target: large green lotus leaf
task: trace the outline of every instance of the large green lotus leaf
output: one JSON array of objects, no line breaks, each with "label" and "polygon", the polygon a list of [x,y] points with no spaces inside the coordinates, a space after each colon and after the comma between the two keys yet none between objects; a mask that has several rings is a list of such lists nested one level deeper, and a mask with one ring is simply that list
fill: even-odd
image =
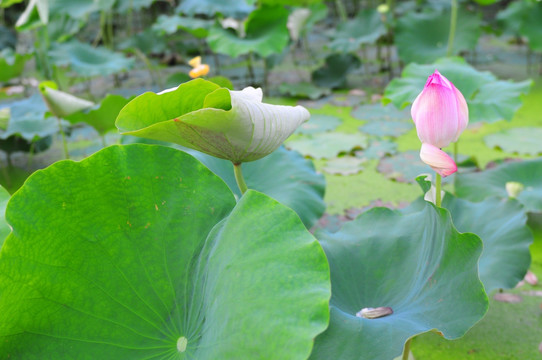
[{"label": "large green lotus leaf", "polygon": [[[324,176],[316,172],[312,161],[303,158],[299,153],[281,147],[270,155],[257,161],[243,164],[242,169],[245,180],[249,189],[253,189],[267,194],[295,211],[299,216],[308,229],[314,226],[323,214],[326,206],[323,200],[325,189],[325,180]],[[186,150],[199,160],[213,172],[224,180],[235,194],[240,198],[241,195],[233,173],[233,166],[231,162],[220,159],[192,150]]]},{"label": "large green lotus leaf", "polygon": [[57,86],[54,82],[47,81],[40,83],[39,88],[41,94],[50,111],[54,116],[61,117],[66,117],[78,112],[89,108],[95,105],[93,102],[83,99],[57,89]]},{"label": "large green lotus leaf", "polygon": [[176,10],[176,12],[185,14],[189,16],[200,14],[212,16],[218,13],[222,14],[227,17],[243,18],[253,11],[253,7],[245,0],[182,0]]},{"label": "large green lotus leaf", "polygon": [[306,359],[311,350],[314,337],[325,329],[328,320],[329,270],[323,251],[293,211],[260,193],[249,190],[237,204],[224,182],[189,155],[167,147],[143,145],[109,147],[80,162],[62,161],[32,175],[10,201],[6,213],[7,221],[14,228],[0,252],[0,353],[12,358],[37,359],[51,358],[136,359]]},{"label": "large green lotus leaf", "polygon": [[76,41],[72,41],[66,43],[54,44],[48,54],[52,62],[58,66],[68,66],[79,75],[85,77],[100,76],[105,76],[121,72],[130,69],[134,63],[134,59],[127,58],[123,55],[109,50],[103,47],[97,47],[95,48],[90,45]]},{"label": "large green lotus leaf", "polygon": [[5,48],[0,51],[0,82],[5,82],[13,78],[21,75],[24,69],[24,66],[27,60],[33,56],[30,54],[22,54],[16,53],[10,48]]},{"label": "large green lotus leaf", "polygon": [[[395,40],[401,60],[405,62],[430,63],[442,57],[446,56],[449,32],[450,16],[450,10],[437,11],[419,13],[410,12],[400,17],[397,23],[397,28],[395,32]],[[457,24],[453,47],[453,54],[457,54],[462,51],[474,49],[476,45],[481,32],[481,18],[479,15],[460,9],[457,20]]]},{"label": "large green lotus leaf", "polygon": [[538,158],[532,160],[508,163],[489,170],[476,173],[462,174],[458,174],[455,184],[457,197],[468,199],[472,201],[481,201],[490,196],[508,197],[506,189],[506,183],[511,182],[518,182],[524,185],[524,189],[516,198],[525,206],[526,211],[535,212],[542,212],[542,176],[542,158]]},{"label": "large green lotus leaf", "polygon": [[207,39],[210,48],[215,52],[227,55],[233,58],[253,52],[263,57],[267,57],[273,54],[281,53],[288,43],[289,39],[289,33],[286,26],[289,14],[287,10],[281,6],[275,7],[263,7],[252,12],[246,21],[245,29],[246,37],[240,37],[230,29],[225,29],[218,23],[211,27]]},{"label": "large green lotus leaf", "polygon": [[515,287],[519,281],[523,279],[530,265],[530,256],[529,247],[533,240],[533,236],[527,225],[527,218],[524,207],[517,200],[492,197],[480,202],[474,203],[467,200],[454,197],[450,194],[446,194],[443,200],[443,206],[450,211],[455,227],[461,232],[468,232],[477,234],[483,241],[484,247],[479,264],[480,278],[488,292],[498,289],[507,289]]},{"label": "large green lotus leaf", "polygon": [[360,67],[361,63],[358,57],[352,54],[342,54],[333,54],[326,57],[324,65],[321,68],[317,69],[311,74],[313,82],[318,86],[326,88],[337,88],[346,86],[347,75],[352,71]]},{"label": "large green lotus leaf", "polygon": [[158,94],[148,92],[134,99],[122,109],[115,123],[120,133],[163,141],[171,142],[237,163],[257,160],[276,150],[303,122],[307,121],[310,115],[306,109],[300,106],[292,107],[266,104],[262,103],[262,89],[247,88],[242,91],[232,91],[202,79],[197,79],[181,84],[178,88]]},{"label": "large green lotus leaf", "polygon": [[65,118],[72,123],[85,122],[93,127],[102,135],[115,128],[115,121],[121,110],[130,100],[120,95],[116,95],[108,94],[102,101],[100,104],[88,109],[85,111],[80,111]]},{"label": "large green lotus leaf", "polygon": [[202,19],[186,17],[182,17],[178,15],[173,15],[169,16],[165,15],[160,15],[152,28],[155,31],[162,34],[172,34],[176,32],[180,29],[186,31],[199,38],[204,38],[208,36],[208,31],[211,27],[213,23],[212,21]]},{"label": "large green lotus leaf", "polygon": [[520,30],[523,24],[526,17],[530,10],[530,1],[515,1],[509,3],[506,9],[502,10],[498,12],[496,18],[498,22],[499,27],[509,34],[515,36],[520,36]]},{"label": "large green lotus leaf", "polygon": [[33,141],[39,138],[44,138],[57,133],[59,129],[57,120],[52,117],[44,117],[47,109],[44,103],[39,95],[36,94],[27,99],[20,100],[0,108],[0,110],[9,108],[9,120],[5,129],[0,129],[0,139],[6,139],[14,135],[19,136],[29,142]]},{"label": "large green lotus leaf", "polygon": [[329,46],[332,50],[346,53],[358,51],[362,44],[370,44],[375,43],[378,38],[387,32],[384,22],[382,20],[382,15],[377,11],[373,9],[365,9],[360,11],[355,18],[338,24],[336,31],[332,35],[332,40]]},{"label": "large green lotus leaf", "polygon": [[9,193],[4,187],[0,186],[0,246],[1,248],[5,238],[10,234],[11,230],[5,219],[5,212],[7,204],[10,198],[11,197]]},{"label": "large green lotus leaf", "polygon": [[462,93],[468,102],[470,112],[469,121],[474,123],[479,121],[492,122],[504,119],[510,121],[522,103],[520,95],[528,92],[532,82],[529,80],[517,83],[510,81],[498,80],[491,72],[481,72],[475,69],[460,58],[443,58],[430,65],[421,65],[413,63],[406,66],[400,78],[393,79],[388,85],[385,90],[383,102],[387,103],[392,102],[395,106],[402,108],[412,103],[416,97],[423,89],[428,76],[437,69],[452,82]]},{"label": "large green lotus leaf", "polygon": [[[448,339],[458,338],[483,317],[487,309],[488,300],[478,276],[478,261],[482,248],[482,241],[475,234],[460,234],[453,226],[449,213],[444,209],[437,209],[427,202],[421,211],[406,215],[386,208],[375,208],[363,214],[336,233],[317,232],[316,237],[320,240],[330,264],[332,288],[330,325],[326,331],[317,337],[310,359],[347,359],[390,360],[402,353],[404,343],[408,338],[437,328]],[[393,314],[375,319],[369,319],[356,316],[363,308],[391,307]]]},{"label": "large green lotus leaf", "polygon": [[514,128],[497,133],[491,134],[484,138],[485,144],[491,148],[496,147],[510,153],[516,153],[524,155],[535,155],[542,154],[542,142],[539,140],[542,139],[542,128],[538,127],[528,127],[524,128]]}]

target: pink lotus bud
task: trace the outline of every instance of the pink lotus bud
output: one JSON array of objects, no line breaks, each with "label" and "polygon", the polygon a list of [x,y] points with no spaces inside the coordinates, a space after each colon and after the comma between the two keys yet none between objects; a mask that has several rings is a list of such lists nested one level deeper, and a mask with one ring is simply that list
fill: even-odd
[{"label": "pink lotus bud", "polygon": [[466,127],[468,123],[468,106],[463,96],[448,79],[447,79],[436,70],[428,79],[423,90],[413,102],[411,110],[411,115],[416,127],[418,136],[422,143],[430,144],[440,148],[448,146],[450,142],[455,142]]},{"label": "pink lotus bud", "polygon": [[423,143],[421,148],[420,155],[421,160],[428,165],[439,174],[444,177],[451,175],[457,171],[457,167],[455,163],[451,157],[437,147],[427,143]]}]

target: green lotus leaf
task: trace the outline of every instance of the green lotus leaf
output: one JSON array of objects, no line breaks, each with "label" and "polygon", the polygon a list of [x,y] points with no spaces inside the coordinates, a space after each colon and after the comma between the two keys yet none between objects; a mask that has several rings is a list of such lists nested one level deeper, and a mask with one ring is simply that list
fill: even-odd
[{"label": "green lotus leaf", "polygon": [[[324,176],[316,172],[312,161],[305,159],[298,152],[286,150],[283,146],[268,156],[257,161],[243,164],[242,169],[248,188],[262,192],[294,210],[299,216],[307,228],[312,228],[324,213],[326,206],[323,200],[325,189],[325,180]],[[192,150],[186,150],[192,155],[199,160],[213,172],[222,178],[234,193],[240,198],[241,195],[235,179],[231,162],[220,159]]]},{"label": "green lotus leaf", "polygon": [[141,10],[141,9],[150,7],[156,0],[116,0],[115,2],[116,10],[121,13],[125,13],[131,10],[131,11],[136,10]]},{"label": "green lotus leaf", "polygon": [[457,196],[476,202],[492,196],[507,197],[506,184],[510,182],[519,182],[525,187],[516,198],[525,206],[525,210],[531,212],[542,212],[542,178],[542,158],[538,158],[531,160],[504,164],[492,169],[476,173],[464,174],[458,174],[455,185]]},{"label": "green lotus leaf", "polygon": [[305,156],[309,156],[316,159],[329,159],[335,157],[341,153],[346,153],[350,152],[354,149],[359,149],[366,148],[368,144],[368,139],[366,135],[361,133],[356,133],[352,134],[340,132],[323,132],[309,135],[309,136],[300,137],[287,143],[287,147],[296,150]]},{"label": "green lotus leaf", "polygon": [[65,118],[73,124],[80,122],[84,122],[90,125],[96,129],[100,135],[102,135],[115,128],[115,121],[121,109],[131,100],[119,95],[108,94],[99,105],[84,109],[84,111],[79,111]]},{"label": "green lotus leaf", "polygon": [[[475,234],[460,234],[453,226],[449,213],[444,209],[436,209],[432,204],[426,203],[420,211],[407,215],[384,208],[375,208],[363,214],[336,233],[317,232],[316,236],[324,248],[330,265],[332,289],[330,325],[326,331],[317,337],[310,359],[389,360],[401,354],[406,340],[418,334],[437,328],[447,339],[459,338],[487,312],[488,300],[478,276],[478,260],[483,247],[480,240]],[[363,308],[390,307],[393,313],[379,318],[368,318],[356,316]]]},{"label": "green lotus leaf", "polygon": [[471,123],[483,121],[488,122],[493,122],[501,120],[511,120],[514,114],[522,106],[521,94],[527,93],[533,82],[529,80],[517,83],[510,81],[499,80],[491,72],[481,72],[468,65],[462,58],[443,58],[430,65],[421,65],[413,63],[406,66],[401,77],[393,79],[388,85],[385,90],[383,102],[387,103],[392,102],[397,108],[402,108],[412,103],[416,97],[423,89],[428,76],[437,69],[451,81],[462,93],[466,99],[469,106],[469,119]]},{"label": "green lotus leaf", "polygon": [[491,134],[485,137],[484,140],[487,146],[491,148],[499,148],[508,153],[516,153],[524,155],[535,155],[542,154],[542,144],[540,140],[542,137],[542,128],[538,127],[524,127],[520,128],[514,128]]},{"label": "green lotus leaf", "polygon": [[211,16],[219,13],[227,17],[243,18],[253,11],[253,6],[249,5],[246,0],[182,0],[176,10],[176,12],[185,14],[189,16],[200,14]]},{"label": "green lotus leaf", "polygon": [[332,35],[332,40],[329,46],[332,50],[348,53],[357,51],[364,44],[372,44],[376,42],[380,36],[384,35],[387,31],[384,23],[382,20],[382,15],[377,11],[373,9],[367,9],[360,11],[354,19],[339,24],[336,30]]},{"label": "green lotus leaf", "polygon": [[288,95],[294,97],[304,98],[308,98],[314,100],[318,99],[326,95],[330,95],[332,91],[328,88],[323,88],[307,82],[303,82],[301,83],[282,83],[279,88],[279,92],[283,95]]},{"label": "green lotus leaf", "polygon": [[4,239],[8,236],[11,231],[11,229],[7,223],[5,219],[5,212],[7,204],[10,198],[9,192],[4,188],[0,186],[0,248],[4,241]]},{"label": "green lotus leaf", "polygon": [[527,218],[524,207],[516,200],[491,197],[481,202],[475,203],[446,194],[443,200],[443,206],[450,211],[455,227],[461,232],[475,233],[482,239],[484,246],[479,265],[480,278],[488,293],[497,289],[507,289],[514,288],[524,277],[530,265],[530,256],[529,247],[533,241],[533,236],[527,225]]},{"label": "green lotus leaf", "polygon": [[[458,231],[473,233],[479,236],[483,243],[483,249],[479,264],[479,270],[480,278],[485,288],[488,293],[498,289],[507,289],[514,288],[524,277],[531,263],[531,259],[529,247],[533,241],[533,236],[527,224],[528,219],[524,208],[517,200],[495,197],[491,197],[477,203],[464,199],[458,198],[447,192],[442,201],[442,206],[450,212],[454,225]],[[420,211],[425,205],[423,198],[419,198],[401,212],[405,213]],[[431,183],[421,176],[416,179],[425,193],[431,188]]]},{"label": "green lotus leaf", "polygon": [[315,70],[312,74],[312,81],[318,86],[326,88],[337,88],[344,87],[346,84],[348,74],[352,71],[360,67],[361,62],[357,56],[352,54],[333,54],[326,57],[324,65],[320,68]]},{"label": "green lotus leaf", "polygon": [[90,45],[76,41],[72,41],[59,44],[54,44],[48,54],[52,62],[58,66],[68,66],[79,75],[84,77],[101,76],[105,76],[121,72],[130,69],[134,63],[134,59],[127,58],[123,55],[109,50],[103,47],[97,47],[95,48]]},{"label": "green lotus leaf", "polygon": [[93,102],[77,97],[65,92],[58,90],[57,85],[51,81],[48,81],[40,83],[39,88],[41,94],[50,111],[54,116],[61,117],[66,117],[75,113],[89,108],[95,105]]},{"label": "green lotus leaf", "polygon": [[215,52],[227,55],[233,58],[253,52],[263,57],[267,57],[273,54],[281,53],[288,43],[289,39],[289,33],[287,28],[288,12],[284,7],[280,6],[274,7],[263,7],[252,12],[247,19],[245,25],[245,37],[239,37],[232,29],[225,29],[218,23],[211,27],[207,41],[211,49]]},{"label": "green lotus leaf", "polygon": [[177,89],[171,89],[158,94],[148,92],[134,99],[122,109],[115,123],[120,133],[163,141],[171,142],[237,163],[257,160],[275,151],[303,122],[307,121],[310,115],[306,109],[300,106],[292,107],[266,104],[262,103],[262,89],[247,88],[241,91],[232,91],[202,79],[196,79],[180,85]]},{"label": "green lotus leaf", "polygon": [[[427,64],[447,55],[447,47],[449,34],[450,20],[450,9],[444,10],[418,13],[412,11],[400,17],[397,23],[397,28],[395,32],[395,40],[400,58],[404,63],[414,62]],[[474,50],[481,32],[481,16],[465,10],[460,9],[458,13],[456,30],[453,47],[453,53],[454,55],[466,50]]]},{"label": "green lotus leaf", "polygon": [[33,56],[30,54],[22,54],[16,53],[10,48],[5,48],[0,51],[0,82],[5,82],[13,78],[21,75],[24,69],[25,64],[28,59]]},{"label": "green lotus leaf", "polygon": [[176,32],[180,29],[186,31],[199,38],[204,38],[208,36],[208,31],[213,23],[212,21],[195,18],[183,17],[176,15],[166,16],[168,15],[160,15],[152,28],[155,31],[162,34],[172,34]]},{"label": "green lotus leaf", "polygon": [[22,138],[28,142],[30,142],[56,134],[59,129],[57,120],[52,117],[45,117],[47,109],[39,95],[35,95],[27,99],[17,101],[0,108],[0,110],[5,109],[9,109],[9,119],[5,128],[0,130],[0,139],[6,139],[16,135]]},{"label": "green lotus leaf", "polygon": [[39,359],[60,357],[65,358],[124,359],[174,358],[191,359],[306,359],[311,351],[314,337],[325,329],[329,315],[328,302],[330,294],[329,269],[322,249],[293,211],[260,193],[249,190],[237,204],[224,182],[189,155],[167,147],[143,145],[109,147],[80,162],[62,161],[33,174],[9,202],[6,217],[13,230],[6,240],[0,254],[0,353],[12,358]]},{"label": "green lotus leaf", "polygon": [[542,30],[540,27],[540,20],[542,17],[542,7],[539,3],[535,2],[526,2],[530,5],[523,22],[522,23],[520,29],[520,33],[528,39],[529,47],[533,50],[538,51],[542,51]]}]

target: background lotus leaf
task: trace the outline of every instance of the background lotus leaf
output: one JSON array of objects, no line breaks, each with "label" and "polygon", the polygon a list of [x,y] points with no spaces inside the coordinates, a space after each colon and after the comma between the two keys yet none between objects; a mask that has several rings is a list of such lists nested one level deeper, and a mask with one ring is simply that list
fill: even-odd
[{"label": "background lotus leaf", "polygon": [[423,89],[428,76],[436,69],[445,76],[462,92],[469,106],[469,122],[493,122],[501,120],[511,120],[514,114],[518,110],[522,103],[520,95],[528,92],[533,81],[528,80],[516,83],[508,80],[499,80],[491,72],[481,72],[468,65],[462,58],[443,58],[430,65],[421,65],[413,63],[406,66],[400,78],[393,79],[386,88],[383,101],[387,103],[392,102],[395,106],[402,108],[412,103],[416,97]]},{"label": "background lotus leaf", "polygon": [[218,23],[211,27],[207,41],[211,49],[215,52],[227,55],[233,58],[253,52],[263,57],[267,57],[273,54],[281,53],[288,43],[289,39],[289,33],[286,26],[289,13],[283,6],[276,6],[274,7],[263,7],[251,12],[245,24],[245,37],[240,37],[232,29],[225,29]]},{"label": "background lotus leaf", "polygon": [[[412,11],[401,16],[397,22],[397,27],[395,33],[395,38],[399,56],[404,63],[414,62],[427,64],[447,55],[447,51],[450,23],[450,9],[442,9],[440,10],[432,10],[419,13]],[[465,50],[474,50],[481,32],[481,15],[464,10],[460,8],[457,18],[457,23],[453,46],[453,55],[456,55]]]},{"label": "background lotus leaf", "polygon": [[508,197],[506,186],[506,182],[519,182],[524,186],[524,190],[519,194],[517,198],[525,207],[525,211],[536,212],[542,212],[542,181],[542,158],[538,158],[531,160],[503,164],[495,168],[476,173],[464,174],[459,174],[455,184],[457,196],[476,202],[481,201],[491,196]]}]

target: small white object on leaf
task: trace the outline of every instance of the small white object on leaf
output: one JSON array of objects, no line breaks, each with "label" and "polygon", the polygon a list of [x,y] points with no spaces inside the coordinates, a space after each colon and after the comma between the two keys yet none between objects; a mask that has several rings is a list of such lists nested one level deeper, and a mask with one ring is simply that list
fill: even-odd
[{"label": "small white object on leaf", "polygon": [[505,186],[507,193],[510,198],[517,198],[519,195],[524,189],[524,185],[518,182],[511,181],[506,183]]},{"label": "small white object on leaf", "polygon": [[54,82],[47,81],[40,83],[39,88],[41,95],[50,111],[53,115],[60,118],[68,116],[80,111],[87,109],[95,105],[93,102],[77,97],[65,92],[60,91]]}]

